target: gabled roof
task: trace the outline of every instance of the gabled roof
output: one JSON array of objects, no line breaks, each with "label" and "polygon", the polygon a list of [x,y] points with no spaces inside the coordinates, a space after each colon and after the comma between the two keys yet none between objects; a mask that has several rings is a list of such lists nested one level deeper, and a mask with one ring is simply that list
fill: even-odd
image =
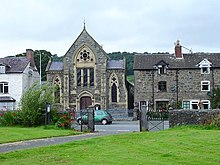
[{"label": "gabled roof", "polygon": [[28,58],[24,57],[6,57],[4,58],[0,58],[0,63],[1,63],[6,66],[6,73],[22,73],[30,62]]},{"label": "gabled roof", "polygon": [[198,68],[197,64],[199,64],[202,60],[206,59],[213,64],[211,66],[215,68],[219,68],[220,66],[220,53],[194,53],[192,54],[183,54],[183,58],[182,59],[176,58],[174,54],[139,54],[135,55],[134,60],[134,64],[133,69],[136,70],[152,70],[156,64],[162,60],[166,63],[169,64],[169,68],[172,69],[191,69]]},{"label": "gabled roof", "polygon": [[[69,49],[64,56],[64,58],[73,47],[76,48],[79,46],[82,46],[83,43],[84,45],[86,41],[85,40],[90,38],[92,42],[89,42],[89,44],[93,45],[94,45],[102,51],[109,60],[109,57],[105,51],[103,50],[102,46],[99,45],[96,41],[87,31],[85,27],[85,23],[84,26],[84,27],[82,31],[74,42],[70,47]],[[88,44],[87,42],[86,45],[87,45],[90,47],[90,45],[88,45]],[[80,43],[82,45],[77,45]]]},{"label": "gabled roof", "polygon": [[124,62],[126,61],[122,60],[111,60],[108,62],[107,69],[125,69],[125,65]]}]

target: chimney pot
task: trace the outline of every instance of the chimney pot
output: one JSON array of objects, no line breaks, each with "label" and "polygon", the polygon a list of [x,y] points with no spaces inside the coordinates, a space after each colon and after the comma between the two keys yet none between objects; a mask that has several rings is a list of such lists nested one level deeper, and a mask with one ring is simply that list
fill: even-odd
[{"label": "chimney pot", "polygon": [[30,66],[35,67],[34,56],[34,51],[31,49],[26,49],[26,56],[29,60],[30,62]]},{"label": "chimney pot", "polygon": [[182,45],[181,47],[180,42],[178,39],[177,42],[175,44],[175,54],[176,58],[183,58],[182,49]]}]

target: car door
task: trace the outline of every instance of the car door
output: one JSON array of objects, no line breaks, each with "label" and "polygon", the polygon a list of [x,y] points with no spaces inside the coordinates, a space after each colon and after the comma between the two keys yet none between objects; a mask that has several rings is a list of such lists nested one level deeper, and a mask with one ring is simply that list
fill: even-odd
[{"label": "car door", "polygon": [[94,118],[95,122],[100,122],[102,118],[103,114],[103,112],[101,111],[95,111],[95,113]]}]

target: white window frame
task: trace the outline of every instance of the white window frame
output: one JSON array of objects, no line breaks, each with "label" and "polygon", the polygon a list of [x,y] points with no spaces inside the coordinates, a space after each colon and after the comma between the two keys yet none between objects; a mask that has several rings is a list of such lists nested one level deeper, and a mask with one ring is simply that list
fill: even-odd
[{"label": "white window frame", "polygon": [[5,73],[5,66],[4,65],[0,65],[0,73],[3,74]]},{"label": "white window frame", "polygon": [[[207,60],[208,59],[203,59],[200,63],[195,66],[199,66],[197,67],[201,68],[201,74],[210,74],[210,70],[212,63]],[[204,72],[204,70],[202,69],[207,68],[206,72]]]},{"label": "white window frame", "polygon": [[168,68],[164,65],[159,65],[157,66],[158,72],[158,74],[166,74],[166,69]]},{"label": "white window frame", "polygon": [[[206,65],[202,65],[201,68],[201,74],[210,74],[210,65],[204,64]],[[204,72],[204,68],[207,68],[206,72],[205,70]]]},{"label": "white window frame", "polygon": [[[195,109],[210,109],[211,105],[210,107],[210,101],[208,100],[183,100],[182,103],[183,106],[184,101],[185,102],[189,102],[190,106],[189,109],[192,109],[193,109],[193,104],[194,106],[195,104],[197,108],[194,108]],[[204,105],[208,105],[207,108],[204,108]],[[183,109],[187,109],[189,108],[186,108],[182,106],[182,107]]]},{"label": "white window frame", "polygon": [[[7,94],[5,93],[9,93],[9,83],[7,82],[0,82],[0,86],[2,83],[2,92],[1,90],[0,88],[0,93]],[[6,92],[4,91],[6,86],[7,86],[7,88],[8,92]]]},{"label": "white window frame", "polygon": [[[201,81],[201,91],[206,91],[210,91],[210,81]],[[203,88],[206,84],[208,87],[208,88],[209,89],[205,90]]]},{"label": "white window frame", "polygon": [[139,104],[139,110],[143,109],[142,108],[142,106],[146,106],[148,111],[148,101],[144,100],[145,101],[140,101]]},{"label": "white window frame", "polygon": [[[208,100],[201,100],[201,107],[199,108],[204,109],[210,109],[210,101]],[[208,108],[204,108],[204,105],[208,105]]]}]

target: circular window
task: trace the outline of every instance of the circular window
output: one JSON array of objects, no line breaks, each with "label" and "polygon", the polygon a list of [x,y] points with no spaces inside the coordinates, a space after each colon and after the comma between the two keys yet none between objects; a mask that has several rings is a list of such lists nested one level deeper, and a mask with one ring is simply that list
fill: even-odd
[{"label": "circular window", "polygon": [[88,51],[84,50],[81,52],[80,51],[80,56],[81,60],[84,60],[85,61],[89,59],[90,58],[89,53]]}]

